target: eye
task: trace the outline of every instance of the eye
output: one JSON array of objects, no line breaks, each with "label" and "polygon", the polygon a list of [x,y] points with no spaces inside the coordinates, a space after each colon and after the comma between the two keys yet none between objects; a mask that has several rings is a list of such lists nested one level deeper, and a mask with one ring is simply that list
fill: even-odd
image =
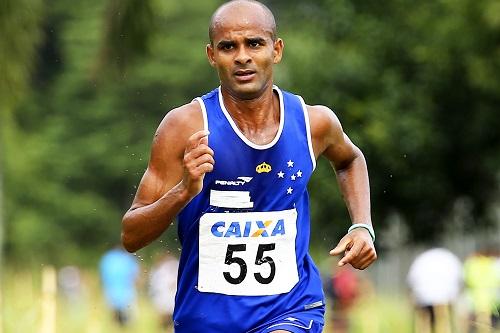
[{"label": "eye", "polygon": [[257,41],[253,41],[249,43],[250,47],[255,48],[260,46],[261,44],[261,43]]},{"label": "eye", "polygon": [[222,51],[229,51],[233,49],[234,49],[235,46],[234,43],[227,41],[223,41],[218,44],[217,48]]}]

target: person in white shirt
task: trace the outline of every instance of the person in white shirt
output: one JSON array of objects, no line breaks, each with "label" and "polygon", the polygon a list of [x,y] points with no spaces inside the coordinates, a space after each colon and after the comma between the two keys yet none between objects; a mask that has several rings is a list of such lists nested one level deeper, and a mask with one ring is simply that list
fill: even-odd
[{"label": "person in white shirt", "polygon": [[167,253],[160,258],[160,259],[153,267],[149,276],[149,284],[148,289],[151,300],[160,317],[161,326],[165,329],[172,325],[172,318],[175,302],[175,296],[177,288],[177,274],[179,263],[177,258]]},{"label": "person in white shirt", "polygon": [[448,250],[443,248],[433,248],[422,253],[416,257],[410,267],[407,278],[407,282],[410,289],[415,307],[415,331],[420,333],[433,332],[452,332],[451,319],[452,304],[456,302],[460,294],[463,282],[462,264],[458,257]]}]

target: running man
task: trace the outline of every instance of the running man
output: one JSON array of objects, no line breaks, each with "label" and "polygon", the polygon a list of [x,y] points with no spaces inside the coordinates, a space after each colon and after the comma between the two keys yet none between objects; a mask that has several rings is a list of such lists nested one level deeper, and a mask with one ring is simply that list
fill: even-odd
[{"label": "running man", "polygon": [[206,48],[209,63],[217,70],[221,85],[207,94],[169,112],[160,124],[153,141],[150,160],[131,207],[123,218],[122,241],[128,252],[137,251],[159,237],[177,216],[179,238],[182,245],[174,319],[175,332],[252,333],[321,332],[324,324],[324,297],[320,275],[308,253],[310,234],[309,204],[306,186],[320,156],[324,156],[331,162],[354,225],[329,254],[342,256],[338,265],[350,264],[357,269],[366,269],[376,258],[370,211],[369,183],[366,163],[362,153],[345,135],[335,114],[326,106],[307,106],[301,97],[284,91],[273,85],[273,66],[281,61],[284,46],[283,39],[277,38],[275,20],[269,9],[258,1],[236,0],[221,5],[213,14],[209,29],[210,42]]}]

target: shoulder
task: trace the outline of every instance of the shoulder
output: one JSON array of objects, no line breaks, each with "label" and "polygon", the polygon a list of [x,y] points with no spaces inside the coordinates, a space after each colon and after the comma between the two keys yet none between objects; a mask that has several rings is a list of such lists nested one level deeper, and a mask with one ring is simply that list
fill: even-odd
[{"label": "shoulder", "polygon": [[200,105],[198,101],[194,100],[189,103],[173,109],[167,113],[161,122],[155,134],[156,137],[174,133],[176,134],[181,133],[192,132],[190,135],[197,131],[202,130],[204,127],[203,113]]},{"label": "shoulder", "polygon": [[310,126],[312,136],[318,136],[320,137],[327,134],[331,131],[343,131],[339,120],[332,109],[326,106],[322,105],[310,105],[306,104],[302,96],[283,90],[281,90],[283,95],[291,95],[295,96],[300,100],[302,104],[306,109]]},{"label": "shoulder", "polygon": [[313,146],[316,156],[318,156],[331,144],[342,139],[343,134],[343,130],[340,122],[333,110],[326,106],[322,105],[306,105],[306,107],[309,119],[311,133],[311,137],[313,142]]},{"label": "shoulder", "polygon": [[170,163],[170,158],[179,158],[183,155],[188,138],[196,132],[204,129],[204,119],[201,107],[198,101],[194,100],[192,102],[173,109],[166,114],[157,129],[153,139],[150,166],[160,167],[166,163]]},{"label": "shoulder", "polygon": [[336,114],[329,107],[322,105],[306,105],[307,111],[309,115],[309,121],[311,128],[312,133],[322,134],[326,134],[332,130],[342,130],[342,127],[338,118]]},{"label": "shoulder", "polygon": [[186,142],[189,137],[196,132],[204,129],[204,118],[201,107],[198,101],[194,100],[189,103],[173,109],[166,114],[157,129],[154,136],[153,145],[162,145],[171,142],[178,145]]}]

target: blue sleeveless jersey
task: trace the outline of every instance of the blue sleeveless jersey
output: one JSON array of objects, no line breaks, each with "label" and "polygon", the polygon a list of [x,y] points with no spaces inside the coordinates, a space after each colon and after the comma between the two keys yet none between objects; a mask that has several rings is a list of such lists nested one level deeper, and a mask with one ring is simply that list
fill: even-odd
[{"label": "blue sleeveless jersey", "polygon": [[214,153],[215,164],[212,172],[205,175],[202,191],[178,214],[178,234],[182,245],[174,319],[175,333],[197,332],[230,333],[256,332],[274,319],[290,314],[306,311],[322,323],[324,311],[324,299],[319,272],[308,253],[310,234],[310,221],[308,195],[306,186],[315,167],[315,160],[312,148],[307,112],[303,100],[297,96],[273,87],[280,100],[280,124],[275,139],[267,145],[257,145],[249,141],[239,130],[225,108],[219,88],[197,99],[201,105],[206,127],[211,132],[207,140]]}]

